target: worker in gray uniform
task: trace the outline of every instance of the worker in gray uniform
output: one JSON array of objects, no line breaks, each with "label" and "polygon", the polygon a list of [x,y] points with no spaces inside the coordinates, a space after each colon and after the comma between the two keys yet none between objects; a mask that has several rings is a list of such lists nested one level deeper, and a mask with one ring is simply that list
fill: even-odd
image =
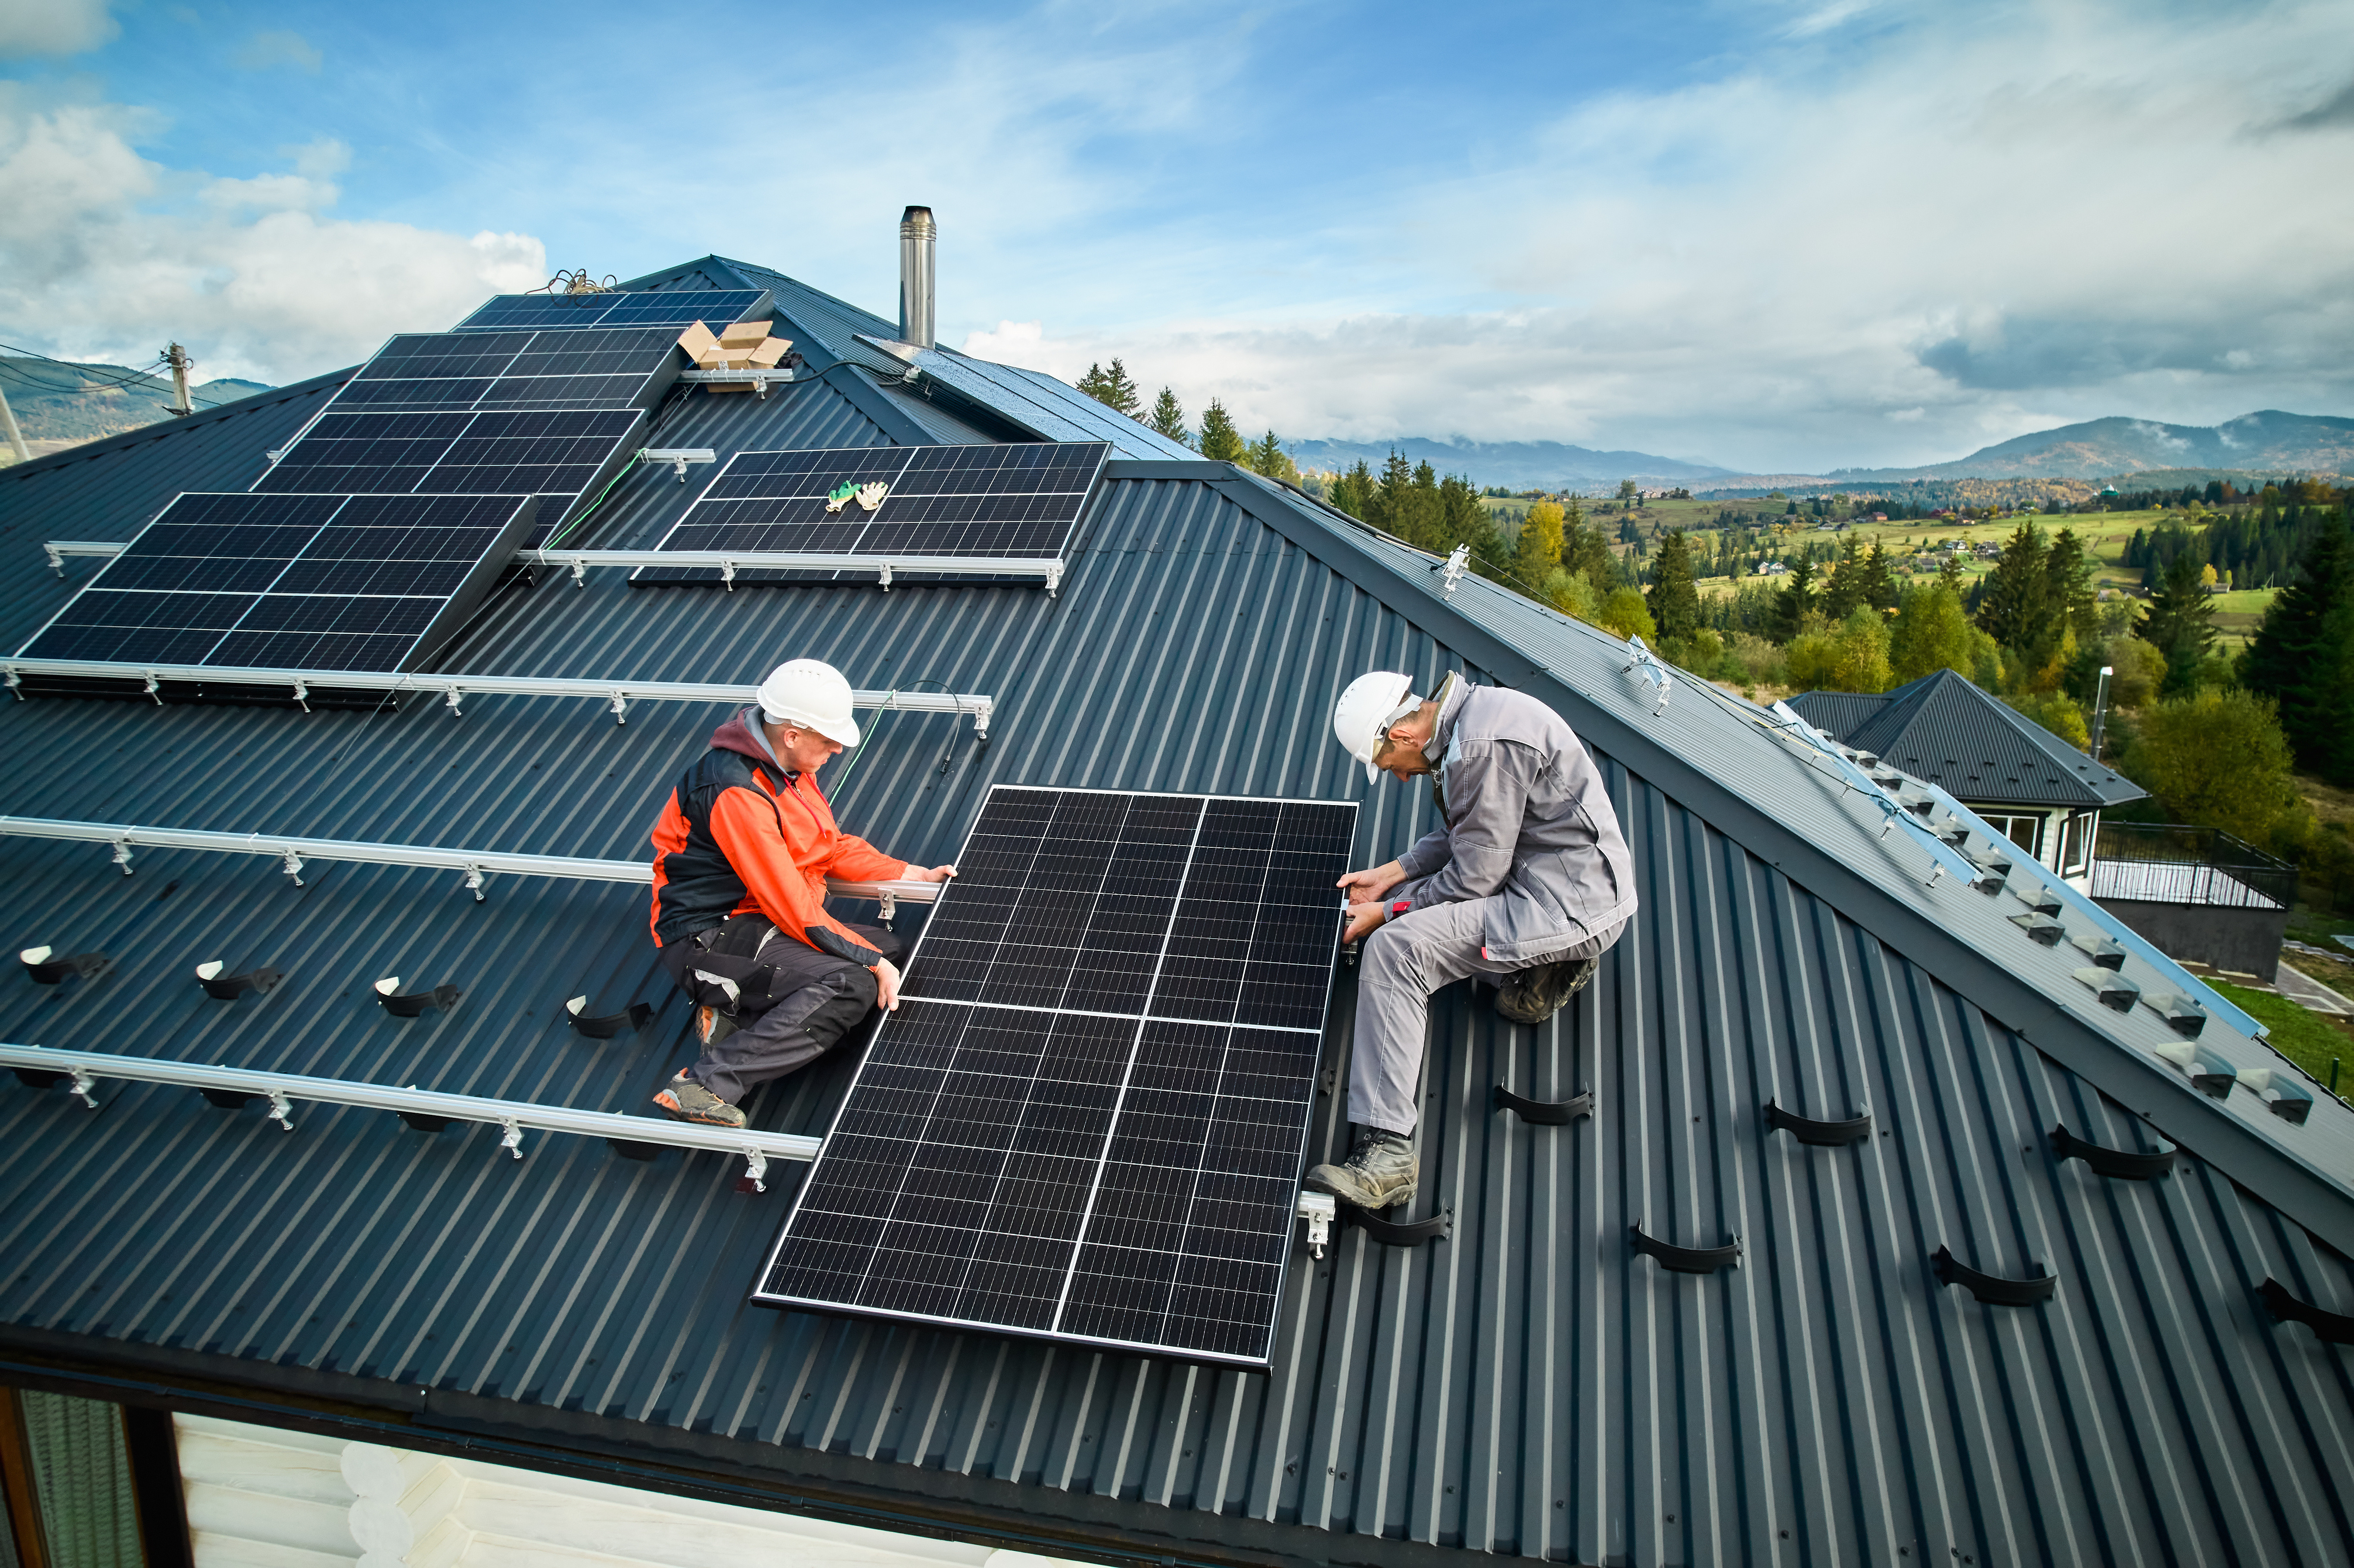
[{"label": "worker in gray uniform", "polygon": [[1563,718],[1532,696],[1449,676],[1429,699],[1414,695],[1409,675],[1378,671],[1353,681],[1337,702],[1332,720],[1338,741],[1366,767],[1369,782],[1384,770],[1402,782],[1433,773],[1443,822],[1395,862],[1347,874],[1339,884],[1348,900],[1346,940],[1363,939],[1348,1102],[1356,1139],[1345,1163],[1315,1166],[1305,1184],[1370,1210],[1412,1202],[1419,1170],[1413,1144],[1431,993],[1474,973],[1500,977],[1496,1011],[1517,1022],[1543,1023],[1588,981],[1638,906],[1630,857],[1596,766]]}]

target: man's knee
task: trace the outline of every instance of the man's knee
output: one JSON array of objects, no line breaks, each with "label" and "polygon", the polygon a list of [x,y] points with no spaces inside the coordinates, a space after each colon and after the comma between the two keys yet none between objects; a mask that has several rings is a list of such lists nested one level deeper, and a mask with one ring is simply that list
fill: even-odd
[{"label": "man's knee", "polygon": [[1421,969],[1420,955],[1409,934],[1398,926],[1384,925],[1365,938],[1361,962],[1365,979],[1377,982],[1414,984],[1419,982]]}]

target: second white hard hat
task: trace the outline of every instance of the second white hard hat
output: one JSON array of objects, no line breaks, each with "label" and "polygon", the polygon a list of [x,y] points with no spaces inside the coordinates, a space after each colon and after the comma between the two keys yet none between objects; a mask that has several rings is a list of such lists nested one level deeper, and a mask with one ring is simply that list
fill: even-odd
[{"label": "second white hard hat", "polygon": [[817,660],[797,659],[779,665],[758,687],[758,703],[769,723],[809,728],[848,747],[858,745],[860,731],[853,716],[852,690],[846,679],[833,667]]},{"label": "second white hard hat", "polygon": [[1332,724],[1336,738],[1351,755],[1364,765],[1369,783],[1380,775],[1373,759],[1379,748],[1384,730],[1420,705],[1412,698],[1412,677],[1396,672],[1373,672],[1356,678],[1343,690],[1333,709]]}]

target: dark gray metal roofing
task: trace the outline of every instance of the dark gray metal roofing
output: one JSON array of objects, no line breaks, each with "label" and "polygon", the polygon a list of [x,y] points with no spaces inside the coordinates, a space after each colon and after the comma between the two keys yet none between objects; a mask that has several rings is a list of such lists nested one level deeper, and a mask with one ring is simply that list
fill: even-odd
[{"label": "dark gray metal roofing", "polygon": [[[794,1178],[739,1196],[723,1161],[673,1152],[638,1165],[589,1140],[546,1138],[511,1161],[485,1128],[419,1136],[382,1113],[298,1107],[294,1133],[166,1087],[106,1086],[104,1112],[0,1082],[0,1372],[14,1379],[126,1380],[505,1457],[1087,1556],[1405,1564],[1462,1551],[1580,1562],[2342,1562],[2354,1531],[2338,1487],[2354,1456],[2346,1353],[2269,1319],[2253,1290],[2269,1275],[2332,1310],[2353,1307],[2354,1116],[2322,1097],[2306,1128],[2196,1095],[2150,1054],[2163,1029],[2075,1001],[2064,969],[1976,891],[1922,888],[1918,855],[1740,704],[1680,686],[1663,714],[1623,671],[1624,645],[1472,578],[1443,597],[1429,559],[1216,464],[1115,464],[1058,599],[1032,588],[633,589],[614,571],[494,598],[451,668],[746,681],[788,654],[826,657],[866,687],[935,681],[1000,701],[989,747],[947,715],[885,715],[840,802],[844,818],[894,852],[945,858],[991,781],[1364,799],[1361,853],[1384,857],[1428,824],[1426,792],[1366,784],[1328,734],[1332,696],[1364,668],[1475,669],[1553,702],[1596,747],[1636,855],[1644,909],[1579,1003],[1541,1031],[1506,1027],[1459,987],[1436,1006],[1424,1140],[1426,1202],[1454,1212],[1452,1241],[1393,1252],[1344,1230],[1321,1263],[1297,1253],[1272,1375],[748,1308],[745,1298]],[[446,874],[318,866],[298,892],[270,861],[144,850],[126,879],[98,847],[0,839],[20,940],[113,952],[119,970],[93,987],[0,983],[0,1037],[635,1111],[682,1055],[682,1009],[657,974],[632,889],[497,879],[479,906]],[[0,705],[0,809],[20,813],[630,857],[718,712],[642,704],[617,727],[591,702],[493,698],[376,715],[51,700]],[[676,417],[701,440],[880,440],[840,373],[768,401],[695,396]],[[2188,1150],[2170,1181],[2111,1183],[2049,1156],[2052,1124],[2118,1148],[2168,1135]],[[69,594],[7,511],[0,634],[19,639]],[[2058,1275],[2050,1306],[2002,1310],[1935,1284],[1926,1260],[1940,1243],[1988,1273]],[[600,543],[659,528],[688,484],[644,469],[589,524]],[[760,1124],[821,1131],[848,1074],[844,1057],[762,1094]],[[1761,1128],[1766,1099],[1824,1118],[1871,1107],[1877,1137],[1858,1149],[1807,1150]],[[1687,1245],[1743,1239],[1739,1270],[1681,1278],[1627,1253],[1634,1222]],[[641,1037],[592,1042],[563,1027],[562,999],[587,990],[601,1008],[643,995],[663,1010]],[[1489,1108],[1494,1082],[1543,1098],[1595,1090],[1592,1121],[1532,1128]],[[391,1020],[366,991],[383,974],[466,989],[453,1013]],[[210,1002],[187,971],[211,957],[287,971],[269,997]],[[2253,1065],[2266,1050],[2216,1022],[2202,1040]],[[1342,1106],[1325,1096],[1316,1137],[1337,1149]],[[1354,1004],[1348,974],[1335,993],[1335,1059]]]},{"label": "dark gray metal roofing", "polygon": [[2147,798],[2146,790],[2089,758],[1952,670],[1942,670],[1882,694],[1808,692],[1788,699],[1794,711],[1828,734],[1969,801],[2094,809]]}]

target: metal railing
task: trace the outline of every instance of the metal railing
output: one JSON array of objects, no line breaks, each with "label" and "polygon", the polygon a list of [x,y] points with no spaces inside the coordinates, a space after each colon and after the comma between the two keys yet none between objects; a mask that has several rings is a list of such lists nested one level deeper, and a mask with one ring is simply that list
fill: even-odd
[{"label": "metal railing", "polygon": [[2219,829],[2182,824],[2160,824],[2104,820],[2098,831],[2091,885],[2094,898],[2253,909],[2285,909],[2294,906],[2297,894],[2297,868]]}]

